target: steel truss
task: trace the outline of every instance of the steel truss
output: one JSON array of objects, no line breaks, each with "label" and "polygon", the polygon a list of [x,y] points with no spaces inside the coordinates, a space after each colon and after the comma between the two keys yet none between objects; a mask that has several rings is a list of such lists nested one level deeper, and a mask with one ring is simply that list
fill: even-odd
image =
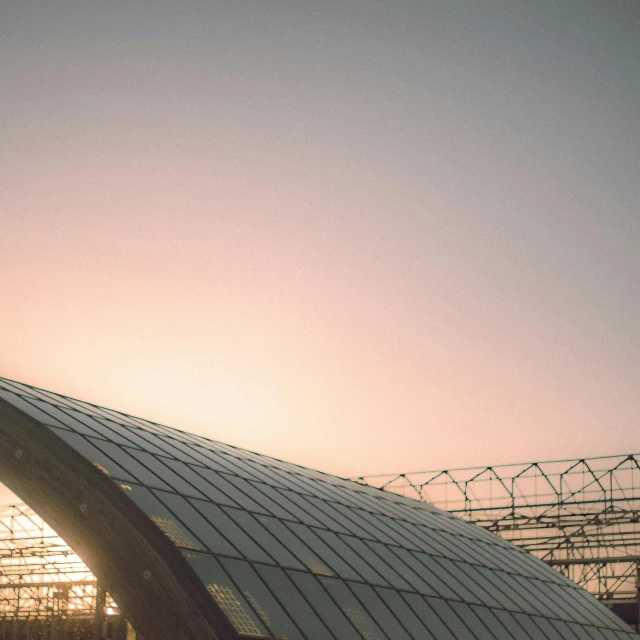
[{"label": "steel truss", "polygon": [[637,616],[638,591],[640,587],[640,454],[585,459],[516,464],[487,467],[357,477],[359,482],[431,503],[490,530],[534,554],[611,606],[624,603],[635,603]]},{"label": "steel truss", "polygon": [[62,618],[89,618],[100,617],[104,614],[119,616],[117,605],[99,586],[96,579],[83,562],[61,538],[30,508],[22,504],[0,508],[0,620],[30,620],[57,617]]}]

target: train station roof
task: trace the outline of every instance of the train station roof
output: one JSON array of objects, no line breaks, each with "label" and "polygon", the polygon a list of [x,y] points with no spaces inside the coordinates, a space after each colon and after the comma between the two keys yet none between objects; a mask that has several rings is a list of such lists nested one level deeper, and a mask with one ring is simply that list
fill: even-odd
[{"label": "train station roof", "polygon": [[39,513],[80,555],[140,633],[153,640],[262,638],[288,640],[486,640],[490,639],[627,640],[638,637],[601,603],[544,563],[484,529],[427,504],[20,383],[0,378],[0,480]]}]

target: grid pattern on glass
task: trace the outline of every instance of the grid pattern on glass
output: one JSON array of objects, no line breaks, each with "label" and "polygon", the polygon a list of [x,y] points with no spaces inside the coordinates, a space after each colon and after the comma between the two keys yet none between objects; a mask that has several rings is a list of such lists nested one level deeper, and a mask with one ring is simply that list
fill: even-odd
[{"label": "grid pattern on glass", "polygon": [[371,622],[371,618],[365,615],[362,609],[346,607],[342,610],[353,625],[360,633],[365,640],[384,640],[384,637],[376,626]]},{"label": "grid pattern on glass", "polygon": [[251,618],[231,589],[222,585],[208,584],[206,587],[230,621],[239,634],[250,637],[265,637]]},{"label": "grid pattern on glass", "polygon": [[168,518],[164,518],[157,516],[152,516],[151,519],[169,538],[176,546],[188,549],[200,550],[200,546],[195,543],[181,528],[176,522]]},{"label": "grid pattern on glass", "polygon": [[580,637],[632,638],[626,625],[551,569],[488,532],[421,503],[96,406],[0,378],[0,396],[51,429],[116,483],[182,552],[240,636],[249,637],[332,640],[420,640],[431,638],[477,639],[512,637],[515,628],[523,639],[539,640],[575,627],[583,632]]}]

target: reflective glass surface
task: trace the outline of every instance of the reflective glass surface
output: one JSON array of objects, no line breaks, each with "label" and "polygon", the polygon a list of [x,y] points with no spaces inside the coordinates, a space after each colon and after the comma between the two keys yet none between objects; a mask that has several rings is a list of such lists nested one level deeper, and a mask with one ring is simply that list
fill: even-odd
[{"label": "reflective glass surface", "polygon": [[487,531],[428,505],[137,418],[0,378],[0,397],[39,421],[113,481],[180,551],[218,607],[241,637],[298,640],[455,640],[592,638],[617,639],[638,637],[605,607],[543,563]]}]

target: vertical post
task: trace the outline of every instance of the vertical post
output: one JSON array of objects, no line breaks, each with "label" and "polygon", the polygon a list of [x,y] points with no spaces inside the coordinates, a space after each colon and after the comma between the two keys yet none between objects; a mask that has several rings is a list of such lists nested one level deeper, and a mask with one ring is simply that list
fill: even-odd
[{"label": "vertical post", "polygon": [[635,627],[636,631],[640,631],[640,562],[637,562],[636,565],[636,612],[637,618]]},{"label": "vertical post", "polygon": [[98,583],[96,583],[96,600],[93,623],[93,635],[92,633],[93,640],[99,640],[102,636],[102,628],[105,616],[106,593],[103,587]]}]

